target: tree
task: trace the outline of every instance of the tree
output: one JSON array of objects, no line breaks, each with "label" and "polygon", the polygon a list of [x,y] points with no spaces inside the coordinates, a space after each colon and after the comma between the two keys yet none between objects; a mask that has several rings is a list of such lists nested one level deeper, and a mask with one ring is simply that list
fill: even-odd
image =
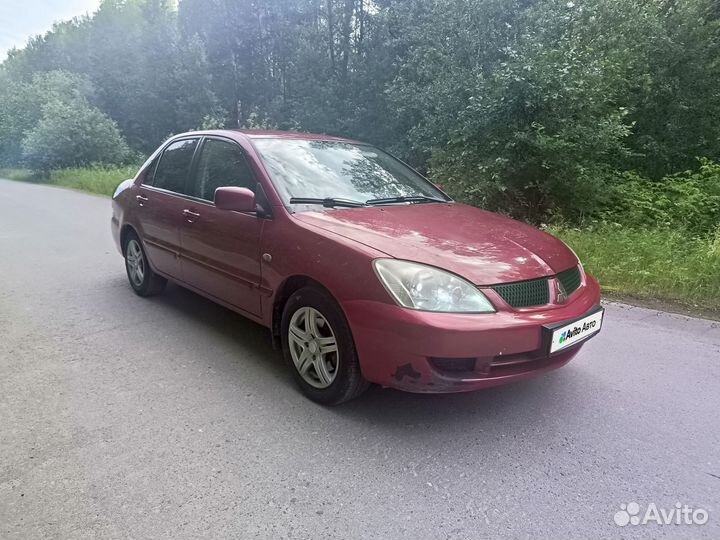
[{"label": "tree", "polygon": [[[11,165],[22,159],[22,134],[38,125],[51,95],[82,94],[85,107],[96,108],[113,120],[132,149],[147,154],[170,134],[202,127],[274,127],[344,135],[379,144],[433,176],[463,200],[538,222],[555,215],[578,220],[602,203],[610,184],[631,170],[654,179],[698,166],[697,156],[720,160],[720,11],[715,0],[643,0],[631,3],[612,0],[190,0],[127,0],[104,0],[94,15],[56,24],[50,32],[13,51],[0,67],[0,162]],[[38,77],[57,77],[60,69],[66,78],[39,87]]]}]

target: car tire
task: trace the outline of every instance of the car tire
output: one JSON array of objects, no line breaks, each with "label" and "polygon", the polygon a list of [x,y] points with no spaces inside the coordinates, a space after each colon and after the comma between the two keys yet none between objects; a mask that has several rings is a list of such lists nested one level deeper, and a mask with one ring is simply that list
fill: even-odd
[{"label": "car tire", "polygon": [[166,279],[156,274],[151,268],[141,241],[135,232],[130,232],[124,242],[123,253],[125,260],[126,273],[131,286],[135,293],[142,297],[148,297],[162,293],[167,283]]},{"label": "car tire", "polygon": [[324,405],[336,405],[359,396],[369,387],[369,383],[363,378],[351,331],[342,310],[337,303],[329,294],[317,287],[305,287],[293,293],[284,306],[281,323],[281,337],[283,354],[304,394],[314,401]]}]

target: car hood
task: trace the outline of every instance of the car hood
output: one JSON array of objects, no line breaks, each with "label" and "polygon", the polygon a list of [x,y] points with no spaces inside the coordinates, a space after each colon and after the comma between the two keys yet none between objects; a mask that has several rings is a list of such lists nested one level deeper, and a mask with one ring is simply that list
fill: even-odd
[{"label": "car hood", "polygon": [[380,206],[297,213],[293,216],[300,221],[364,244],[395,258],[414,261],[446,269],[463,277],[477,285],[487,285],[524,280],[556,274],[577,264],[574,253],[558,239],[535,228],[512,219],[458,203],[436,204],[423,204]]}]

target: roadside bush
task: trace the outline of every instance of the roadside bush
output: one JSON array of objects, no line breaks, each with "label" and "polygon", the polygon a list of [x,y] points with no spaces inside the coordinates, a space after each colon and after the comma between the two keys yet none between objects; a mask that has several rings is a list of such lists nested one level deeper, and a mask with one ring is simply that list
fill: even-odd
[{"label": "roadside bush", "polygon": [[122,164],[129,158],[130,151],[117,126],[109,117],[83,100],[77,99],[68,102],[54,101],[48,103],[44,106],[43,117],[33,129],[28,132],[22,144],[24,161],[32,169],[45,171],[59,168],[85,166],[98,163],[111,164]]},{"label": "roadside bush", "polygon": [[561,156],[552,167],[552,174],[538,163],[536,168],[542,170],[543,178],[526,176],[524,171],[511,171],[511,159],[497,159],[497,168],[505,168],[503,172],[490,172],[491,166],[479,165],[468,167],[449,152],[435,152],[432,160],[431,177],[446,188],[449,194],[460,201],[511,216],[537,225],[544,222],[561,222],[580,223],[588,219],[599,217],[600,209],[611,205],[611,193],[608,186],[613,176],[605,167],[590,163],[583,165],[562,162]]},{"label": "roadside bush", "polygon": [[669,176],[656,181],[646,179],[634,173],[622,173],[610,187],[610,197],[600,214],[603,221],[639,228],[683,229],[692,234],[706,235],[713,232],[720,223],[720,164],[707,160],[702,160],[699,170],[685,172]]}]

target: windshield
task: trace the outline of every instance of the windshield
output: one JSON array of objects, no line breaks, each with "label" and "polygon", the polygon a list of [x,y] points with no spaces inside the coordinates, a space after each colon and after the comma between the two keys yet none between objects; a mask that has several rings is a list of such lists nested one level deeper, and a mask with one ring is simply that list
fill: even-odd
[{"label": "windshield", "polygon": [[445,200],[449,199],[431,183],[413,170],[388,154],[370,145],[328,141],[274,139],[255,139],[254,143],[283,201],[288,205],[291,198],[346,199],[363,203],[367,200],[408,196],[422,196]]}]

